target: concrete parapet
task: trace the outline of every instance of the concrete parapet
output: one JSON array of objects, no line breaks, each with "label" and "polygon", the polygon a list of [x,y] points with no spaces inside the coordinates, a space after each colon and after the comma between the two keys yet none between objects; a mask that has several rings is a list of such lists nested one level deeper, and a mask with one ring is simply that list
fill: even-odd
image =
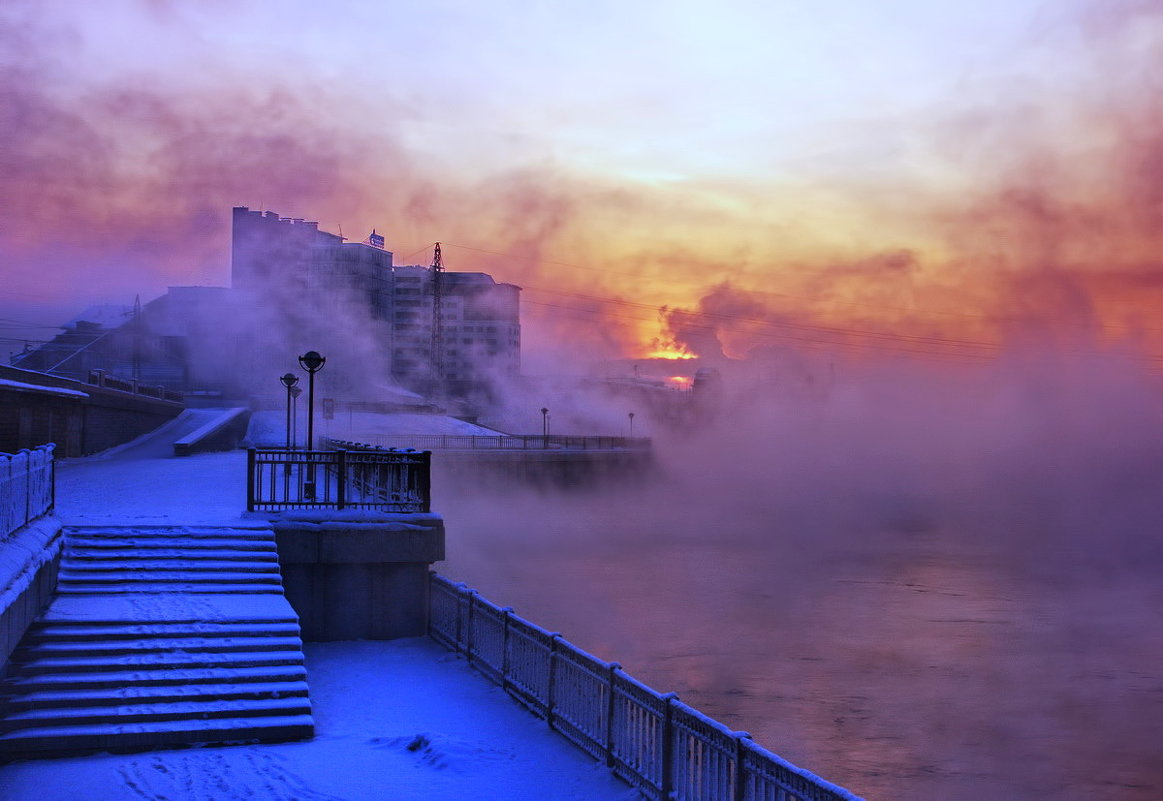
[{"label": "concrete parapet", "polygon": [[331,519],[322,519],[326,512],[286,512],[269,516],[274,530],[285,594],[299,616],[303,639],[311,641],[366,639],[388,639],[425,635],[428,627],[429,566],[445,558],[444,520],[436,514],[379,514],[330,512]]},{"label": "concrete parapet", "polygon": [[14,531],[6,537],[0,539],[0,676],[10,656],[28,628],[48,604],[56,587],[63,541],[61,534],[62,524],[53,517],[42,517]]}]

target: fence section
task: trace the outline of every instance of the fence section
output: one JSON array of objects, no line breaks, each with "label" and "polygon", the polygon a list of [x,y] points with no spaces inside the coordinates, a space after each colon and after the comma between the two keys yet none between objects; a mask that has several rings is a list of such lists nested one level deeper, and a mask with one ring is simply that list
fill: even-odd
[{"label": "fence section", "polygon": [[368,437],[369,442],[361,443],[338,440],[330,440],[334,446],[351,450],[366,449],[484,450],[649,450],[651,446],[650,438],[633,438],[614,436],[517,435],[455,435],[437,434],[427,435],[412,434],[408,435],[381,435]]},{"label": "fence section", "polygon": [[87,382],[92,385],[181,404],[184,400],[183,393],[168,389],[159,385],[150,385],[144,384],[137,380],[120,378],[107,373],[103,370],[90,370],[87,377]]},{"label": "fence section", "polygon": [[251,448],[248,452],[248,511],[272,511],[294,509],[372,509],[386,512],[409,513],[429,512],[431,507],[430,462],[429,452],[257,450]]},{"label": "fence section", "polygon": [[54,444],[48,444],[31,450],[22,450],[15,454],[0,453],[0,537],[4,537],[35,519],[52,511],[55,504],[55,475]]},{"label": "fence section", "polygon": [[732,731],[678,700],[674,694],[661,694],[624,673],[618,664],[601,661],[561,638],[480,597],[475,591],[432,573],[430,581],[430,636],[464,656],[479,670],[575,744],[605,764],[651,800],[668,801],[860,801],[857,796],[791,764],[751,742],[749,734]]}]

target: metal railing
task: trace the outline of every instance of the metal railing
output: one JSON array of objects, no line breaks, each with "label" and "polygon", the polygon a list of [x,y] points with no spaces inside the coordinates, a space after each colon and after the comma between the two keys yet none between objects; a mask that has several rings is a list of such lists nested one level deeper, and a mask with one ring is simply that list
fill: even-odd
[{"label": "metal railing", "polygon": [[755,744],[746,733],[734,732],[678,700],[676,694],[661,694],[623,672],[618,664],[604,662],[551,633],[481,598],[475,591],[431,573],[429,636],[465,657],[477,669],[546,721],[549,725],[654,801],[861,801],[856,795],[797,767]]},{"label": "metal railing", "polygon": [[15,454],[0,453],[0,538],[5,536],[35,519],[53,511],[55,504],[55,462],[53,453],[56,446],[52,443],[29,450],[22,450]]},{"label": "metal railing", "polygon": [[134,379],[125,379],[108,374],[103,370],[98,369],[89,371],[87,378],[88,384],[167,401],[178,403],[185,402],[183,393],[168,389],[159,385],[146,385]]},{"label": "metal railing", "polygon": [[632,438],[616,436],[519,435],[457,435],[435,434],[430,435],[411,434],[407,435],[377,435],[368,437],[365,444],[340,440],[328,440],[337,447],[344,447],[352,450],[374,448],[386,449],[463,450],[610,450],[614,449],[645,450],[650,448],[651,442],[650,438]]},{"label": "metal railing", "polygon": [[371,509],[388,512],[409,513],[428,513],[431,507],[430,452],[261,450],[251,448],[248,452],[247,495],[247,511],[272,511],[294,509]]}]

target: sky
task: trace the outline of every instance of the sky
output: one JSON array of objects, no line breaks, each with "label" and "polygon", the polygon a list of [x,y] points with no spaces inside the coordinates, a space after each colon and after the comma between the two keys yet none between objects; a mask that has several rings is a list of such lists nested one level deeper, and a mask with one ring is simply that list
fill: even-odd
[{"label": "sky", "polygon": [[578,351],[600,356],[693,355],[739,358],[766,346],[837,347],[857,354],[905,346],[970,364],[1034,329],[1088,348],[1134,347],[1150,368],[1163,350],[1163,259],[1160,255],[1163,155],[1157,63],[1163,44],[1163,2],[840,0],[817,2],[521,2],[339,3],[121,0],[82,5],[59,0],[9,0],[0,10],[0,270],[0,345],[18,349],[22,337],[45,336],[88,304],[146,301],[173,285],[229,283],[229,208],[240,204],[313,220],[358,242],[376,227],[401,263],[425,263],[440,240],[449,270],[482,270],[522,286],[525,341],[579,342]]}]

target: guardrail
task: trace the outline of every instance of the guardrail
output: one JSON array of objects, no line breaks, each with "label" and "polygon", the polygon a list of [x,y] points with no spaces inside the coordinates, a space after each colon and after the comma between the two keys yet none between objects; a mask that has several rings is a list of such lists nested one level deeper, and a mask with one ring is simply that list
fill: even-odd
[{"label": "guardrail", "polygon": [[580,748],[601,761],[652,801],[861,801],[857,796],[796,766],[755,744],[746,733],[734,732],[678,700],[674,693],[661,694],[623,672],[617,663],[606,663],[553,634],[481,598],[476,592],[433,573],[430,578],[429,636],[465,657],[476,668]]},{"label": "guardrail", "polygon": [[251,448],[248,452],[247,511],[273,511],[295,509],[371,509],[388,512],[407,513],[429,512],[431,507],[430,452],[260,450]]},{"label": "guardrail", "polygon": [[650,438],[634,438],[614,436],[518,435],[453,435],[439,434],[425,435],[412,434],[408,435],[379,435],[368,437],[368,442],[360,443],[338,440],[329,440],[337,446],[352,449],[413,449],[436,450],[447,449],[470,450],[648,450],[651,446]]},{"label": "guardrail", "polygon": [[53,452],[56,446],[52,443],[29,450],[22,450],[15,454],[0,453],[0,537],[4,537],[35,519],[53,511],[55,504],[55,462]]},{"label": "guardrail", "polygon": [[124,379],[109,374],[102,370],[98,369],[89,371],[87,381],[91,385],[135,394],[176,403],[185,402],[183,393],[168,389],[159,385],[145,385],[134,379]]}]

